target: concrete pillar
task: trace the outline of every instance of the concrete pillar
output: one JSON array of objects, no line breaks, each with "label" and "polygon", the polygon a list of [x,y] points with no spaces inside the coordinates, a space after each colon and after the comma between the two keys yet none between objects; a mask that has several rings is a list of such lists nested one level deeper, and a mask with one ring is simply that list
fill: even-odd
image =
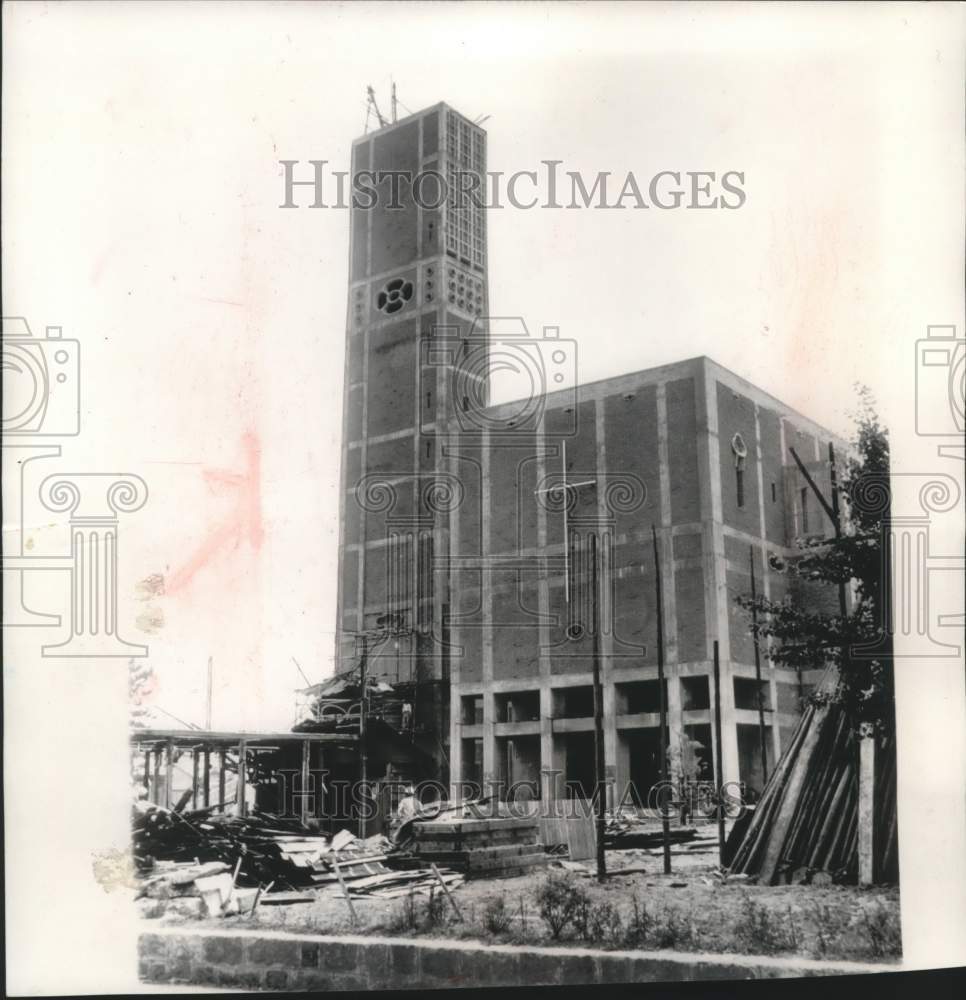
[{"label": "concrete pillar", "polygon": [[864,736],[859,739],[858,822],[858,860],[859,866],[858,877],[859,885],[866,886],[873,884],[874,880],[874,781],[875,741],[873,737]]},{"label": "concrete pillar", "polygon": [[557,787],[552,775],[553,763],[552,701],[550,684],[542,681],[540,691],[540,749],[541,771],[541,798],[547,808],[557,795]]},{"label": "concrete pillar", "polygon": [[[611,780],[607,787],[607,808],[615,808],[615,783],[617,768],[616,696],[613,678],[614,636],[616,609],[612,600],[614,593],[613,539],[616,528],[616,521],[606,502],[606,491],[598,486],[596,491],[597,515],[600,526],[598,533],[598,547],[600,567],[599,580],[599,645],[601,669],[605,778]],[[594,400],[595,431],[598,474],[607,470],[605,413],[602,400]]]},{"label": "concrete pillar", "polygon": [[[547,562],[543,562],[542,570],[538,575],[537,595],[540,620],[538,628],[539,642],[540,752],[541,778],[541,797],[544,809],[549,809],[558,792],[552,772],[554,767],[552,720],[553,709],[551,688],[552,680],[552,668],[549,650],[550,638],[549,616],[550,612],[548,570]],[[537,437],[537,482],[542,484],[547,474],[548,459],[545,422],[541,414]],[[547,511],[544,504],[536,503],[537,531],[538,559],[544,560],[547,546]]]},{"label": "concrete pillar", "polygon": [[[489,794],[491,784],[498,779],[500,770],[496,755],[494,725],[496,720],[494,696],[492,692],[493,674],[493,579],[490,570],[485,564],[480,576],[481,587],[482,631],[483,733],[483,774],[484,794]],[[482,435],[480,456],[482,472],[480,507],[482,546],[482,556],[486,556],[490,552],[491,534],[490,449],[490,435],[486,430]]]},{"label": "concrete pillar", "polygon": [[680,776],[680,757],[678,752],[681,746],[684,733],[683,715],[680,677],[668,673],[667,678],[667,698],[669,741],[672,752],[669,761],[670,780],[676,783]]},{"label": "concrete pillar", "polygon": [[[450,798],[455,799],[461,796],[460,788],[463,777],[462,710],[461,700],[462,696],[462,690],[458,680],[454,683],[451,679],[450,692],[450,782]],[[453,657],[454,665],[458,658]]]},{"label": "concrete pillar", "polygon": [[710,661],[715,638],[719,642],[721,689],[721,709],[722,779],[725,783],[739,781],[739,764],[730,645],[727,583],[722,510],[720,449],[716,383],[714,374],[707,364],[703,364],[703,391],[698,392],[698,427],[706,426],[708,432],[699,439],[699,454],[701,486],[701,513],[704,524],[703,539],[704,554],[707,638],[707,654]]}]

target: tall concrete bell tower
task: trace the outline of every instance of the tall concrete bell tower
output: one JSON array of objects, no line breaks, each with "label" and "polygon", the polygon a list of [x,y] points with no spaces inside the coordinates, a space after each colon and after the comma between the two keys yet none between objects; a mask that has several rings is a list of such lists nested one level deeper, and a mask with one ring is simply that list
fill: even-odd
[{"label": "tall concrete bell tower", "polygon": [[351,228],[342,443],[337,668],[346,671],[358,663],[362,633],[380,632],[385,638],[370,642],[369,675],[401,686],[403,697],[411,696],[413,738],[435,760],[439,777],[447,781],[449,655],[447,637],[450,591],[449,556],[451,512],[479,484],[463,483],[453,474],[449,430],[458,408],[487,403],[485,364],[474,378],[453,379],[461,348],[478,318],[487,316],[487,258],[484,208],[461,193],[486,181],[486,134],[443,103],[360,137],[352,144],[352,176],[365,178],[376,198],[359,191],[350,212]]}]

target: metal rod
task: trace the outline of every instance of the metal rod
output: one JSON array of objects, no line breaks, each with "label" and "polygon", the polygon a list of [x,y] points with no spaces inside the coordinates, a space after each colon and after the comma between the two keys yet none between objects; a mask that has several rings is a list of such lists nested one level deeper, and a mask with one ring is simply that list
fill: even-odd
[{"label": "metal rod", "polygon": [[569,603],[570,593],[569,536],[568,501],[566,467],[566,440],[561,442],[563,488],[563,528],[565,571],[564,575],[565,589],[565,601]]},{"label": "metal rod", "polygon": [[715,778],[716,788],[718,837],[719,843],[719,862],[724,865],[725,839],[725,830],[723,778],[721,705],[719,644],[717,639],[713,644],[713,664],[715,695],[715,716],[716,774]]},{"label": "metal rod", "polygon": [[754,546],[749,546],[750,558],[751,592],[752,604],[752,628],[754,651],[755,672],[757,688],[757,698],[759,722],[759,743],[762,774],[762,788],[767,782],[767,768],[766,745],[762,683],[756,598],[756,589],[755,554]]},{"label": "metal rod", "polygon": [[[368,636],[364,634],[361,637],[362,648],[360,662],[361,688],[359,737],[360,737],[360,791],[362,795],[366,795],[368,771],[367,720],[367,676]],[[364,840],[366,836],[366,820],[367,804],[363,801],[360,806],[359,837]]]},{"label": "metal rod", "polygon": [[209,655],[207,665],[207,678],[206,701],[206,730],[211,732],[212,718],[212,703],[213,681],[213,657]]},{"label": "metal rod", "polygon": [[[667,705],[664,652],[663,596],[661,567],[656,529],[652,523],[652,537],[655,574],[655,595],[657,615],[657,652],[660,707],[660,732],[659,737],[661,778],[663,789],[663,794],[666,798],[669,788],[667,741]],[[661,805],[664,874],[671,874],[670,822],[666,801],[662,800]]]},{"label": "metal rod", "polygon": [[597,539],[595,532],[589,535],[591,574],[591,623],[593,637],[594,743],[595,758],[596,814],[596,857],[598,882],[606,879],[606,863],[604,837],[606,822],[606,787],[605,782],[603,716],[603,695],[600,666],[600,650],[599,577]]}]

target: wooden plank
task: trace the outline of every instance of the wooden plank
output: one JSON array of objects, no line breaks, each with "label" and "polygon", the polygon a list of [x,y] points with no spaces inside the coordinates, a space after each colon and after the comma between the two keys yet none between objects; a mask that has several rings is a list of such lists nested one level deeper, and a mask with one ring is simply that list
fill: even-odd
[{"label": "wooden plank", "polygon": [[166,769],[165,784],[164,806],[169,809],[172,807],[173,791],[173,771],[174,763],[173,759],[174,749],[174,745],[172,740],[168,740],[166,744],[166,758],[165,765]]},{"label": "wooden plank", "polygon": [[303,740],[302,745],[301,774],[301,782],[300,817],[302,825],[305,826],[309,817],[309,797],[308,797],[310,778],[310,749],[311,745],[308,740]]},{"label": "wooden plank", "polygon": [[161,770],[162,752],[159,747],[154,749],[153,760],[153,778],[151,800],[155,805],[163,805],[163,797],[160,792],[161,784]]},{"label": "wooden plank", "polygon": [[335,873],[337,877],[350,914],[351,921],[354,926],[358,923],[356,914],[345,883],[340,867],[336,864],[335,869]]},{"label": "wooden plank", "polygon": [[192,782],[191,797],[192,809],[198,809],[199,777],[199,769],[200,763],[198,755],[197,748],[193,748],[191,752],[192,758]]},{"label": "wooden plank", "polygon": [[243,741],[253,747],[265,744],[298,744],[305,740],[314,743],[334,743],[349,744],[357,741],[357,736],[353,733],[337,733],[259,732],[222,731],[198,729],[147,729],[131,731],[131,742],[139,744],[146,742],[163,742],[170,739],[186,746],[207,742],[213,745],[223,746],[227,749]]},{"label": "wooden plank", "polygon": [[430,832],[454,834],[459,832],[463,835],[500,830],[527,829],[538,829],[538,819],[526,817],[522,818],[497,817],[482,819],[470,819],[451,822],[427,821],[418,821],[415,828],[421,832],[425,830]]},{"label": "wooden plank", "polygon": [[238,763],[237,786],[235,810],[236,814],[240,817],[245,817],[246,805],[247,765],[247,745],[245,740],[240,740],[238,744]]},{"label": "wooden plank", "polygon": [[586,860],[596,856],[596,839],[595,820],[592,814],[584,816],[553,816],[540,819],[540,842],[545,845],[562,844],[567,846],[571,860]]},{"label": "wooden plank", "polygon": [[858,800],[858,880],[860,886],[870,886],[874,880],[874,789],[875,739],[870,737],[859,737]]},{"label": "wooden plank", "polygon": [[456,915],[459,922],[463,923],[463,918],[458,906],[446,883],[435,864],[431,864],[431,868],[451,905]]},{"label": "wooden plank", "polygon": [[502,838],[490,838],[484,841],[473,843],[468,843],[464,840],[450,840],[444,839],[425,841],[417,841],[413,848],[414,853],[421,855],[427,852],[446,851],[469,851],[484,850],[496,847],[507,846],[533,846],[541,843],[534,837],[523,841],[518,839]]},{"label": "wooden plank", "polygon": [[226,757],[227,751],[223,748],[219,750],[219,802],[223,804],[226,800]]},{"label": "wooden plank", "polygon": [[545,853],[542,844],[534,845],[507,845],[471,851],[426,851],[419,854],[419,858],[438,862],[447,863],[447,858],[459,862],[463,862],[470,856],[482,859],[515,856],[523,856]]},{"label": "wooden plank", "polygon": [[466,867],[467,875],[473,875],[477,873],[498,871],[508,868],[527,868],[547,864],[551,860],[547,855],[522,856],[476,861],[471,858]]},{"label": "wooden plank", "polygon": [[203,807],[206,808],[210,806],[210,793],[211,771],[210,746],[206,744],[204,748],[203,757]]}]

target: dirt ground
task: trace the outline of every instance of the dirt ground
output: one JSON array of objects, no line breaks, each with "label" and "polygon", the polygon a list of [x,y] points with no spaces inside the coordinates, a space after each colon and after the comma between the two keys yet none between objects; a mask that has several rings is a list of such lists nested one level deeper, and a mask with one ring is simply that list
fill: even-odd
[{"label": "dirt ground", "polygon": [[[894,961],[901,954],[898,888],[863,888],[828,885],[761,886],[717,877],[717,851],[691,852],[674,849],[671,876],[664,875],[661,850],[632,849],[607,852],[608,877],[601,885],[592,877],[570,874],[567,882],[586,894],[583,923],[579,920],[562,930],[555,940],[546,921],[541,918],[538,891],[550,872],[563,873],[559,865],[550,864],[518,878],[469,880],[453,892],[463,920],[458,920],[448,901],[440,897],[417,896],[406,899],[353,898],[358,923],[354,926],[337,886],[319,890],[315,902],[280,906],[260,906],[255,915],[209,922],[224,927],[230,922],[307,933],[348,933],[369,931],[387,934],[469,938],[509,943],[590,945],[607,948],[674,948],[683,950],[753,954],[795,954],[815,958]],[[583,863],[592,875],[594,861]]]}]

